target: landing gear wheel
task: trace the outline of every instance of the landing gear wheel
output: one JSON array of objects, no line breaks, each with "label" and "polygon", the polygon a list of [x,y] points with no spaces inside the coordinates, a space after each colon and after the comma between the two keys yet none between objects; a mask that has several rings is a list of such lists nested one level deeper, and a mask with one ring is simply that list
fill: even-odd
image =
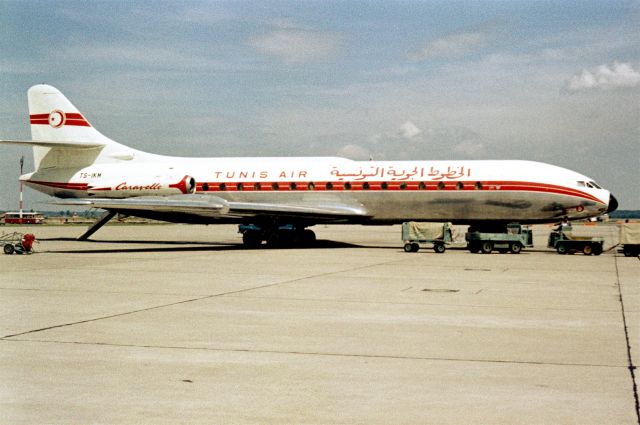
[{"label": "landing gear wheel", "polygon": [[482,253],[486,254],[490,254],[492,252],[493,248],[493,244],[490,242],[483,242],[481,245],[480,250],[481,248]]},{"label": "landing gear wheel", "polygon": [[14,253],[14,246],[11,244],[5,244],[3,249],[4,253],[5,254],[10,255]]},{"label": "landing gear wheel", "polygon": [[278,232],[274,232],[267,236],[266,243],[269,248],[276,248],[280,247],[281,243],[281,238]]},{"label": "landing gear wheel", "polygon": [[258,231],[248,231],[243,234],[243,244],[245,248],[253,249],[257,248],[261,245],[262,241],[262,239]]},{"label": "landing gear wheel", "polygon": [[520,243],[516,242],[515,243],[511,243],[509,248],[510,252],[514,254],[518,254],[520,253],[522,249],[522,245]]},{"label": "landing gear wheel", "polygon": [[583,247],[583,251],[584,255],[592,255],[593,253],[593,246],[589,244],[588,244]]},{"label": "landing gear wheel", "polygon": [[559,254],[563,254],[561,255],[567,254],[568,250],[566,246],[567,245],[562,244],[558,244],[556,249],[558,253]]},{"label": "landing gear wheel", "polygon": [[437,253],[444,253],[446,249],[445,246],[446,245],[440,244],[439,243],[434,245],[434,251]]}]

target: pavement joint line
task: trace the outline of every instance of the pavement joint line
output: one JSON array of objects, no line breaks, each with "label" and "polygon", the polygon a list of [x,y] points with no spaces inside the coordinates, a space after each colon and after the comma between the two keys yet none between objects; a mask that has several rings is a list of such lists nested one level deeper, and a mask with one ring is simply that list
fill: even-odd
[{"label": "pavement joint line", "polygon": [[551,362],[514,360],[469,359],[461,358],[406,356],[394,355],[355,353],[342,353],[284,350],[261,350],[234,348],[197,347],[179,346],[125,344],[101,342],[65,341],[15,338],[13,339],[0,339],[2,342],[55,344],[97,346],[120,348],[158,349],[169,350],[201,351],[258,354],[269,354],[303,356],[337,357],[344,358],[358,358],[392,360],[432,361],[470,363],[503,364],[529,365],[536,366],[579,367],[617,369],[627,369],[626,365]]},{"label": "pavement joint line", "polygon": [[11,338],[18,336],[40,332],[58,328],[68,327],[80,324],[88,323],[145,312],[162,308],[219,297],[227,295],[241,293],[269,287],[302,281],[307,279],[341,273],[349,271],[371,267],[383,264],[390,264],[398,260],[393,261],[364,265],[343,270],[333,271],[309,276],[305,276],[293,279],[247,288],[231,291],[192,298],[187,299],[150,307],[93,318],[44,327],[7,335],[1,336],[0,340]]},{"label": "pavement joint line", "polygon": [[[416,302],[373,301],[353,299],[317,298],[280,297],[251,295],[247,296],[238,296],[231,294],[223,294],[219,295],[203,294],[162,293],[152,292],[120,291],[92,290],[56,289],[34,288],[16,288],[0,287],[0,291],[33,292],[87,293],[94,294],[148,295],[168,297],[173,296],[183,296],[188,295],[194,298],[218,297],[244,299],[268,299],[272,300],[312,302],[334,302],[346,304],[352,303],[357,304],[394,305],[427,306],[464,307],[482,309],[488,308],[505,310],[520,309],[531,311],[557,311],[574,312],[597,313],[614,313],[619,312],[619,309],[591,309],[551,307],[523,307],[519,306],[515,307],[502,305],[458,304],[452,303]],[[399,291],[406,293],[406,289]]]},{"label": "pavement joint line", "polygon": [[625,338],[628,363],[628,368],[632,382],[635,405],[635,410],[638,424],[640,425],[640,404],[637,384],[635,372],[636,368],[633,362],[633,357],[631,353],[631,345],[629,337],[629,332],[626,317],[625,307],[623,298],[618,265],[618,258],[617,255],[614,259],[618,292],[620,305]]},{"label": "pavement joint line", "polygon": [[537,311],[559,311],[574,312],[597,313],[618,313],[619,309],[587,309],[575,308],[531,307],[491,305],[460,304],[448,303],[433,303],[411,302],[396,302],[390,301],[386,302],[362,300],[339,299],[303,298],[273,297],[267,296],[245,296],[225,295],[224,298],[253,299],[260,299],[301,301],[318,302],[329,302],[363,304],[397,305],[428,306],[459,307],[483,309],[489,308],[493,309],[512,310],[516,309],[520,310]]}]

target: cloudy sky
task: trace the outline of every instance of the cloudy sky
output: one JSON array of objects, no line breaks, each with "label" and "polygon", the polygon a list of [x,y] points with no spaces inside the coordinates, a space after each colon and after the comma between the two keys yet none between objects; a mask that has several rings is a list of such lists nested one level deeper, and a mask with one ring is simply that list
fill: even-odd
[{"label": "cloudy sky", "polygon": [[[140,150],[183,156],[342,156],[358,159],[529,159],[551,163],[587,174],[617,195],[622,209],[640,209],[640,1],[381,1],[312,1],[148,2],[0,1],[0,138],[30,138],[26,92],[31,85],[44,82],[58,87],[101,133]],[[0,210],[17,208],[19,156],[25,154],[25,172],[33,170],[30,150],[5,145],[0,148]],[[27,208],[46,209],[46,196],[26,191]]]}]

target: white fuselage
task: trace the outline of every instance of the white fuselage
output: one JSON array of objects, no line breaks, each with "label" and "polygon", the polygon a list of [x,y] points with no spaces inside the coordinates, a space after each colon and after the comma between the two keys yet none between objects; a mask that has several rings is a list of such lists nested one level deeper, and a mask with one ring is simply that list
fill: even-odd
[{"label": "white fuselage", "polygon": [[211,194],[230,201],[271,203],[303,201],[344,203],[360,203],[370,214],[369,222],[400,222],[410,220],[423,220],[465,222],[486,221],[551,222],[566,214],[573,219],[600,215],[607,211],[610,193],[593,183],[590,178],[566,169],[538,162],[522,161],[357,161],[334,157],[302,158],[186,158],[152,155],[139,152],[128,160],[115,160],[111,163],[95,164],[78,169],[68,168],[43,169],[22,178],[31,187],[54,196],[66,198],[123,198],[136,196],[163,195],[186,193],[180,183],[186,177],[194,177],[196,193]]}]

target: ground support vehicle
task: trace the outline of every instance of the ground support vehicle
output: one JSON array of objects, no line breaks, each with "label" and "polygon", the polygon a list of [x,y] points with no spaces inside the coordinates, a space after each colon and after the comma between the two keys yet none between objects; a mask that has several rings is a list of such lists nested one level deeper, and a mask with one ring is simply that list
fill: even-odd
[{"label": "ground support vehicle", "polygon": [[473,253],[481,252],[486,254],[490,253],[495,249],[502,253],[510,252],[518,255],[524,247],[533,247],[533,241],[532,230],[516,223],[507,225],[503,232],[488,232],[474,231],[470,228],[465,237],[468,243],[467,248]]},{"label": "ground support vehicle", "polygon": [[453,231],[451,223],[404,222],[402,225],[402,239],[404,242],[404,252],[417,252],[420,248],[420,243],[426,243],[433,244],[433,248],[436,253],[444,253],[446,249],[445,245],[453,242]]},{"label": "ground support vehicle", "polygon": [[14,253],[19,254],[29,254],[33,252],[33,244],[35,240],[35,236],[32,234],[25,234],[17,232],[10,233],[5,233],[0,236],[0,242],[3,246],[3,250],[4,254],[10,255]]},{"label": "ground support vehicle", "polygon": [[572,254],[576,252],[582,252],[586,255],[600,255],[603,251],[604,238],[599,237],[577,236],[572,235],[571,230],[563,229],[551,232],[548,239],[548,247],[555,249],[560,254]]},{"label": "ground support vehicle", "polygon": [[622,223],[619,227],[619,242],[622,246],[622,251],[625,257],[635,257],[640,255],[640,223]]}]

